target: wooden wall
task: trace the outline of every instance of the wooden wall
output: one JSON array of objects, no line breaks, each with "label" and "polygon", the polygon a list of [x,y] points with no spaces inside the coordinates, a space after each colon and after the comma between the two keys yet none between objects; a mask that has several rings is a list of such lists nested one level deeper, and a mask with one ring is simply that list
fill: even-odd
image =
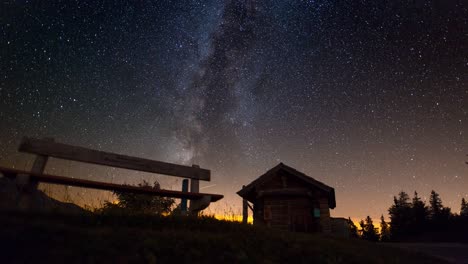
[{"label": "wooden wall", "polygon": [[[298,196],[276,195],[268,195],[260,197],[254,204],[254,225],[265,225],[276,229],[288,231],[315,232],[331,233],[331,226],[330,213],[327,194],[318,189],[307,188],[303,182],[280,171],[278,174],[260,186],[258,186],[257,193],[269,190],[285,190],[289,189],[302,192],[303,189],[303,195]],[[314,217],[314,208],[320,209],[320,217]]]},{"label": "wooden wall", "polygon": [[288,231],[315,232],[321,231],[326,232],[331,232],[330,216],[328,208],[324,208],[328,205],[328,201],[326,198],[327,205],[320,205],[320,218],[314,217],[313,211],[317,206],[317,202],[308,197],[266,197],[262,199],[263,207],[263,212],[258,212],[257,216],[255,220],[255,224],[265,225],[276,229]]},{"label": "wooden wall", "polygon": [[331,223],[329,206],[328,202],[328,198],[321,198],[319,199],[320,213],[320,219],[321,231],[324,233],[331,233]]}]

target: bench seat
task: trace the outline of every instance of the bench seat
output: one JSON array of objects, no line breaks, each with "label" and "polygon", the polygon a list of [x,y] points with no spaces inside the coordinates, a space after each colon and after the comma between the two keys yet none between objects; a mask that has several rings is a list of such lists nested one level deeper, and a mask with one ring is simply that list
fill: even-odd
[{"label": "bench seat", "polygon": [[57,184],[103,190],[125,192],[129,192],[143,194],[149,194],[159,196],[192,200],[200,200],[206,197],[210,197],[209,201],[214,202],[223,198],[223,195],[218,194],[200,193],[185,192],[169,190],[148,188],[141,187],[122,184],[109,183],[66,177],[32,172],[13,169],[4,167],[0,167],[0,172],[6,177],[11,178],[15,178],[19,175],[28,175],[32,181]]}]

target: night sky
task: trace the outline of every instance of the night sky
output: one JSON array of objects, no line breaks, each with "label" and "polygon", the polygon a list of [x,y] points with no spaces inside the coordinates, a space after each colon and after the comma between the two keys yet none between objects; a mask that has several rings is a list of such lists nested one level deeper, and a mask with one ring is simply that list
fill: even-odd
[{"label": "night sky", "polygon": [[[189,165],[197,164],[212,171],[212,182],[202,182],[201,191],[225,194],[225,199],[212,205],[210,213],[240,212],[241,201],[235,192],[281,161],[335,188],[337,204],[331,215],[357,218],[385,216],[395,194],[402,190],[412,194],[416,190],[425,199],[433,189],[440,193],[443,203],[458,213],[462,196],[468,198],[468,102],[468,3],[462,0],[360,1],[299,0],[245,1],[204,0],[198,1],[1,1],[0,13],[0,165],[30,170],[34,155],[16,152],[22,136],[53,137],[60,142],[141,157]],[[53,160],[46,169],[50,173],[90,179],[134,184],[143,180],[159,180],[164,188],[180,189],[181,179]],[[73,188],[42,186],[47,192],[81,204],[95,205],[110,197],[108,193]]]}]

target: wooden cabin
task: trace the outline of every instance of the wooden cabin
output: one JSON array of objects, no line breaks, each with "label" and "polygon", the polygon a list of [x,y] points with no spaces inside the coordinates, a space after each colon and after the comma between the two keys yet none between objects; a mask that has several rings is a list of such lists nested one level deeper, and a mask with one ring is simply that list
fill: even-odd
[{"label": "wooden cabin", "polygon": [[336,205],[334,189],[282,163],[280,163],[243,188],[243,189],[237,192],[242,198],[253,204],[253,219],[254,225],[265,225],[276,229],[300,232],[317,232],[330,233],[332,227],[330,215],[330,209],[334,209]]}]

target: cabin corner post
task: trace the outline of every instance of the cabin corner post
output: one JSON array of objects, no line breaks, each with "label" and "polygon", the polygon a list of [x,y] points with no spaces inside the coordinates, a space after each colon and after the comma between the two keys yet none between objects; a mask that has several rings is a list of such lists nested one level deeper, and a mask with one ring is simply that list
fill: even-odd
[{"label": "cabin corner post", "polygon": [[[242,222],[243,224],[247,224],[248,220],[248,203],[246,199],[244,198],[243,197],[242,204]],[[243,185],[242,188],[243,190],[245,187],[245,185]]]},{"label": "cabin corner post", "polygon": [[327,233],[327,234],[331,233],[331,223],[329,206],[328,199],[324,198],[322,198],[319,200],[320,220],[320,227],[323,233]]}]

